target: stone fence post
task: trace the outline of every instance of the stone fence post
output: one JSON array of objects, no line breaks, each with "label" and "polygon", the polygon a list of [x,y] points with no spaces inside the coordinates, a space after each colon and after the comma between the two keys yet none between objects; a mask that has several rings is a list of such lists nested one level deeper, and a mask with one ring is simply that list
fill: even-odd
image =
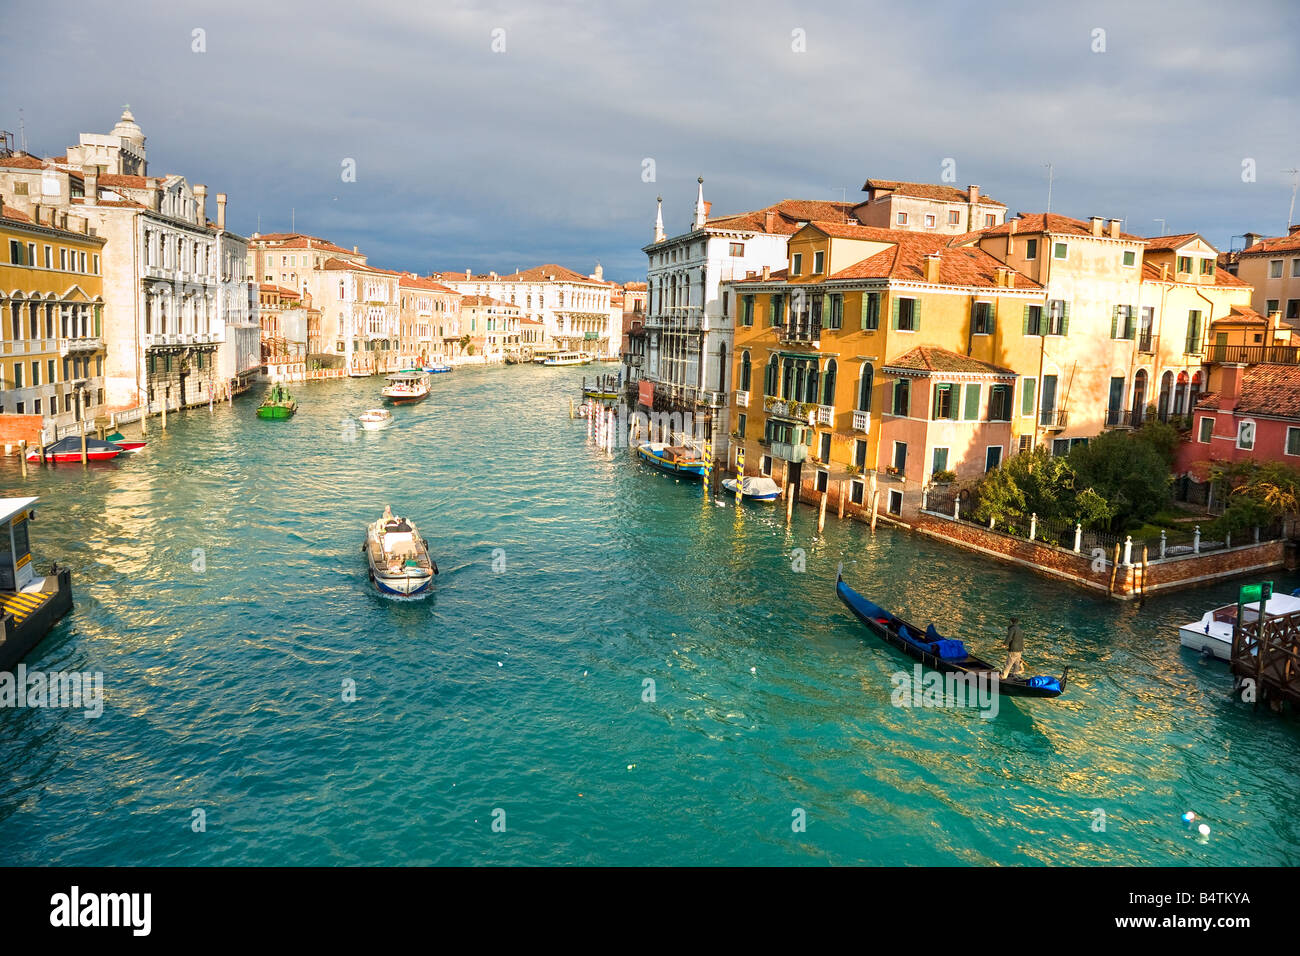
[{"label": "stone fence post", "polygon": [[1159,555],[1160,559],[1164,559],[1166,555],[1166,547],[1167,543],[1166,536],[1166,531],[1162,529],[1160,540],[1160,548]]},{"label": "stone fence post", "polygon": [[1074,542],[1074,550],[1077,554],[1081,552],[1081,544],[1082,530],[1081,523],[1076,523]]},{"label": "stone fence post", "polygon": [[1036,524],[1037,520],[1036,513],[1031,513],[1031,520],[1029,536],[1029,541],[1034,541],[1036,537]]},{"label": "stone fence post", "polygon": [[1193,545],[1193,549],[1194,553],[1200,553],[1200,541],[1201,531],[1199,525],[1197,525],[1194,530]]},{"label": "stone fence post", "polygon": [[1125,540],[1124,549],[1123,563],[1127,566],[1132,564],[1131,558],[1132,544],[1132,540],[1131,535],[1127,535]]}]

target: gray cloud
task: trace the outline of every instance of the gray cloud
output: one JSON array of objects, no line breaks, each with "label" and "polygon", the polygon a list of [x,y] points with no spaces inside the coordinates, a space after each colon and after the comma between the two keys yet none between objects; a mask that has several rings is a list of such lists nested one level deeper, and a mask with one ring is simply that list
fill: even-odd
[{"label": "gray cloud", "polygon": [[[1245,230],[1282,232],[1292,189],[1285,169],[1300,165],[1300,136],[1295,125],[1300,11],[1287,2],[1223,5],[1210,2],[992,5],[941,1],[914,9],[900,4],[469,4],[233,2],[185,9],[174,3],[55,5],[17,0],[5,16],[4,128],[16,128],[22,106],[32,152],[59,153],[82,131],[106,132],[128,100],[148,138],[152,172],[176,172],[230,194],[231,224],[248,233],[288,228],[292,207],[297,227],[370,252],[373,262],[395,268],[509,269],[552,260],[586,271],[600,258],[612,279],[643,277],[656,193],[663,193],[670,232],[688,222],[698,174],[717,212],[741,211],[785,197],[852,198],[868,176],[938,182],[942,160],[955,159],[959,186],[974,182],[1015,210],[1041,210],[1047,194],[1045,162],[1055,163],[1054,211],[1123,217],[1136,233],[1198,230],[1221,247]],[[356,159],[357,183],[340,181],[342,159]],[[656,160],[658,182],[641,182],[642,158]],[[207,53],[190,52],[194,28],[206,30]],[[1240,181],[1245,157],[1256,160],[1258,182]],[[491,52],[492,30],[505,29],[506,53]],[[1106,53],[1091,52],[1095,28],[1106,30]],[[806,32],[807,53],[790,48],[795,29]]]}]

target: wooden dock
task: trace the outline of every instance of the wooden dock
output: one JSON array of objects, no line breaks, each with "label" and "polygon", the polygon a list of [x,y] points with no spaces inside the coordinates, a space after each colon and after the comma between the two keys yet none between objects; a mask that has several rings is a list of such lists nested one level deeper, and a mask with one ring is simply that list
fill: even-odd
[{"label": "wooden dock", "polygon": [[1230,664],[1236,689],[1246,699],[1258,704],[1267,703],[1275,709],[1280,709],[1283,702],[1289,702],[1293,708],[1300,708],[1300,611],[1274,616],[1239,623],[1234,633]]}]

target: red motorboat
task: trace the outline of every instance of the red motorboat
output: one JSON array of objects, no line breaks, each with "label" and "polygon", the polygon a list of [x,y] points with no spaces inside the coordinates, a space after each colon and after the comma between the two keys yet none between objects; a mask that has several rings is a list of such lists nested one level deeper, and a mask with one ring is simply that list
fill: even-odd
[{"label": "red motorboat", "polygon": [[[77,436],[69,436],[45,447],[45,460],[59,463],[72,463],[81,461],[81,438]],[[116,444],[98,439],[86,437],[85,441],[88,461],[108,461],[123,453],[124,449]],[[39,447],[28,451],[26,458],[30,462],[39,462],[41,457]]]}]

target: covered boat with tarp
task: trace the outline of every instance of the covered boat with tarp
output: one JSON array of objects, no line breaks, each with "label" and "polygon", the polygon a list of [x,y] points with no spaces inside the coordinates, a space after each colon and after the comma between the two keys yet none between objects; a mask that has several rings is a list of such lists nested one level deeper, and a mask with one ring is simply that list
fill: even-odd
[{"label": "covered boat with tarp", "polygon": [[700,453],[690,447],[658,443],[644,442],[637,446],[637,455],[643,461],[660,470],[679,477],[694,478],[702,478],[705,471],[705,463]]},{"label": "covered boat with tarp", "polygon": [[363,549],[367,555],[370,577],[380,592],[405,597],[418,596],[429,589],[437,572],[437,566],[430,556],[427,544],[412,521],[394,515],[387,509],[382,517],[368,526],[366,540]]},{"label": "covered boat with tarp", "polygon": [[[81,436],[69,436],[45,446],[45,460],[60,463],[81,462],[82,440]],[[87,461],[109,461],[123,453],[123,449],[114,443],[88,437],[85,440]],[[35,447],[28,450],[26,457],[29,462],[40,462],[40,449]]]},{"label": "covered boat with tarp", "polygon": [[267,395],[257,409],[257,417],[266,420],[284,420],[290,418],[296,413],[297,405],[285,386],[281,384],[274,384]]},{"label": "covered boat with tarp", "polygon": [[[760,502],[773,502],[781,497],[781,488],[771,477],[761,476],[744,476],[742,489],[744,499]],[[729,478],[722,481],[722,487],[733,494],[737,493],[737,479]]]},{"label": "covered boat with tarp", "polygon": [[1068,665],[1060,676],[1000,677],[1001,668],[969,653],[961,640],[942,636],[932,623],[923,629],[892,614],[864,597],[846,584],[841,575],[837,577],[836,590],[838,597],[867,627],[869,631],[928,667],[940,672],[966,674],[986,679],[997,678],[999,691],[1009,695],[1036,697],[1058,697],[1066,688],[1069,670]]},{"label": "covered boat with tarp", "polygon": [[141,450],[147,445],[147,441],[143,439],[128,439],[119,431],[115,431],[105,436],[105,440],[118,446],[125,452],[133,453]]}]

